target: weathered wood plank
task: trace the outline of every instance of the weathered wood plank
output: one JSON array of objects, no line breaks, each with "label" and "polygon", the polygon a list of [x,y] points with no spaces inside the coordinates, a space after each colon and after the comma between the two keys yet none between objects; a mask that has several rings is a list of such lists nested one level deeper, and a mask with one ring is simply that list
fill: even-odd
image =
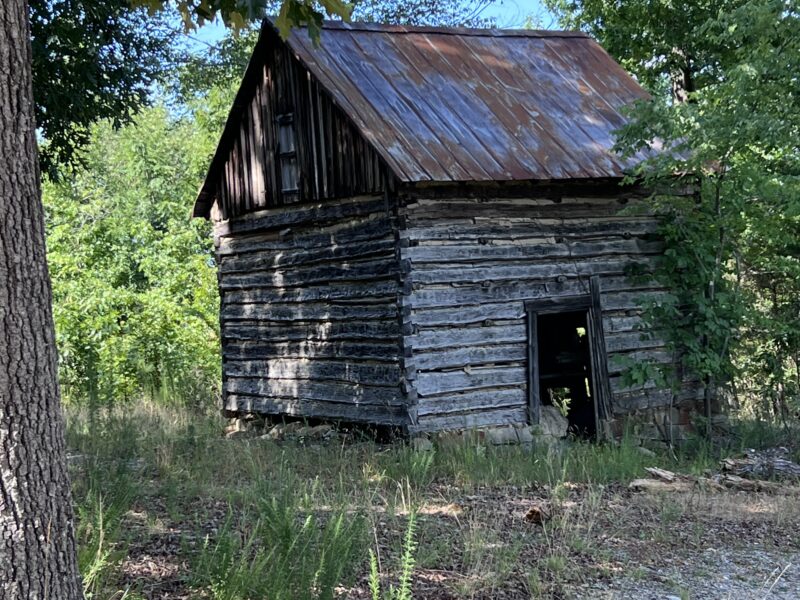
[{"label": "weathered wood plank", "polygon": [[653,263],[645,259],[624,255],[614,260],[601,260],[581,261],[573,260],[553,263],[524,264],[509,266],[472,266],[462,265],[455,268],[431,269],[414,269],[411,274],[411,280],[415,283],[442,284],[447,283],[475,283],[486,282],[547,279],[562,277],[586,277],[596,275],[623,275],[633,266],[645,269],[652,268]]},{"label": "weathered wood plank", "polygon": [[640,255],[659,254],[663,249],[663,242],[634,238],[587,242],[559,243],[515,245],[482,245],[478,244],[462,245],[427,245],[413,246],[402,249],[401,257],[416,263],[451,263],[487,261],[495,262],[506,261],[526,261],[538,259],[569,258],[583,258],[613,255]]},{"label": "weathered wood plank", "polygon": [[245,234],[220,239],[217,253],[221,256],[236,255],[270,250],[286,252],[296,250],[321,249],[389,238],[393,235],[391,221],[384,213],[377,213],[368,216],[343,222],[337,222],[326,227],[315,225],[295,230]]},{"label": "weathered wood plank", "polygon": [[281,321],[314,321],[333,322],[341,320],[360,319],[377,319],[396,318],[399,310],[394,302],[396,298],[392,297],[387,299],[386,303],[366,304],[340,304],[307,302],[295,305],[261,303],[239,304],[230,304],[227,298],[221,309],[221,317],[222,321],[246,320]]},{"label": "weathered wood plank", "polygon": [[347,357],[351,360],[380,360],[392,362],[397,361],[399,357],[399,340],[395,343],[381,343],[358,341],[319,342],[315,341],[293,342],[258,342],[231,340],[224,341],[222,351],[224,359],[260,359],[283,358],[336,358]]},{"label": "weathered wood plank", "polygon": [[361,259],[378,255],[382,255],[386,257],[387,262],[394,263],[395,240],[389,239],[379,239],[351,245],[338,245],[334,244],[320,249],[294,249],[289,252],[261,251],[243,255],[221,256],[218,265],[220,273],[244,273],[291,266],[295,267],[321,263],[334,262],[352,259]]},{"label": "weathered wood plank", "polygon": [[224,405],[227,410],[275,415],[281,415],[318,418],[401,426],[408,422],[408,413],[405,406],[385,406],[345,403],[340,403],[302,399],[251,396],[236,394],[227,394]]},{"label": "weathered wood plank", "polygon": [[342,383],[310,381],[306,380],[268,379],[257,377],[228,377],[223,386],[224,391],[229,394],[239,394],[272,397],[292,398],[364,405],[401,406],[406,404],[398,387],[394,386],[388,386],[384,387]]},{"label": "weathered wood plank", "polygon": [[220,237],[263,230],[275,229],[304,224],[316,224],[339,220],[346,218],[365,215],[386,209],[385,200],[381,197],[368,196],[348,199],[342,202],[334,202],[324,203],[308,206],[291,205],[287,207],[269,209],[255,212],[235,217],[214,226],[214,234]]},{"label": "weathered wood plank", "polygon": [[398,284],[393,278],[388,280],[377,280],[357,285],[350,283],[344,283],[302,288],[267,288],[247,290],[230,290],[225,292],[224,304],[281,303],[302,303],[310,301],[375,298],[392,295],[398,293]]},{"label": "weathered wood plank", "polygon": [[475,410],[490,410],[498,408],[517,407],[524,407],[527,401],[525,389],[521,385],[512,388],[468,391],[470,392],[450,394],[419,399],[416,409],[418,417],[464,412]]},{"label": "weathered wood plank", "polygon": [[460,328],[445,328],[424,330],[407,337],[406,345],[414,350],[450,348],[474,345],[481,345],[519,343],[524,343],[528,337],[523,323],[510,323],[496,326]]},{"label": "weathered wood plank", "polygon": [[463,348],[452,348],[441,351],[431,352],[415,351],[412,363],[413,367],[421,371],[426,370],[453,368],[492,363],[520,362],[527,360],[524,342],[511,345],[482,346]]},{"label": "weathered wood plank", "polygon": [[388,257],[358,262],[327,263],[323,265],[313,265],[305,268],[275,269],[235,273],[224,273],[220,280],[220,290],[244,289],[271,288],[283,289],[330,281],[338,282],[364,280],[380,280],[398,273],[398,266],[395,262],[393,255]]},{"label": "weathered wood plank", "polygon": [[413,227],[400,232],[401,238],[412,240],[445,240],[518,239],[545,235],[565,237],[606,238],[613,236],[626,236],[630,237],[654,234],[658,231],[658,221],[633,218],[628,220],[575,223],[564,222],[560,220],[543,220],[533,223],[516,223],[505,226],[487,223],[470,225],[441,225],[426,227]]},{"label": "weathered wood plank", "polygon": [[282,358],[270,360],[225,360],[224,373],[230,377],[256,377],[268,379],[327,381],[327,380],[358,384],[367,382],[371,385],[400,385],[400,369],[397,363],[359,363],[349,360],[292,359]]},{"label": "weathered wood plank", "polygon": [[[439,286],[427,285],[412,291],[405,303],[413,309],[437,308],[468,305],[491,304],[502,302],[540,299],[547,297],[576,296],[588,293],[588,281],[584,278],[566,278],[562,281],[553,281],[547,282],[522,280],[513,282],[504,282],[496,284],[490,280],[479,284],[466,284],[459,286]],[[604,310],[623,310],[640,308],[640,302],[658,292],[653,287],[654,283],[635,282],[626,277],[612,277],[602,278],[604,292],[603,305]]]},{"label": "weathered wood plank", "polygon": [[232,322],[225,325],[223,333],[223,337],[227,339],[278,341],[301,340],[318,340],[322,341],[359,338],[378,339],[396,339],[400,336],[399,322],[394,320],[368,322],[352,321],[331,323],[326,321],[317,323],[295,322],[290,324],[254,322]]},{"label": "weathered wood plank", "polygon": [[520,408],[505,408],[493,410],[477,410],[472,412],[457,414],[450,414],[419,418],[417,423],[411,424],[408,428],[410,433],[418,433],[457,429],[469,429],[483,427],[506,425],[527,422],[527,407]]},{"label": "weathered wood plank", "polygon": [[503,367],[478,367],[470,369],[468,373],[463,370],[441,372],[443,371],[423,372],[418,374],[415,387],[420,396],[427,396],[451,392],[516,385],[521,386],[527,384],[527,374],[524,365]]}]

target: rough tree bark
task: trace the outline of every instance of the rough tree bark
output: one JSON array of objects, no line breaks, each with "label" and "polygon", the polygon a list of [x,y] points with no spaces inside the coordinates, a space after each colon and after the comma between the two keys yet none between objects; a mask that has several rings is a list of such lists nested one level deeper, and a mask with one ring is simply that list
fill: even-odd
[{"label": "rough tree bark", "polygon": [[45,254],[44,217],[40,194],[32,86],[31,55],[27,0],[0,0],[0,412],[0,598],[7,600],[73,600],[83,597],[77,567],[70,488],[66,466],[66,453],[57,379],[57,363],[51,307],[51,292]]}]

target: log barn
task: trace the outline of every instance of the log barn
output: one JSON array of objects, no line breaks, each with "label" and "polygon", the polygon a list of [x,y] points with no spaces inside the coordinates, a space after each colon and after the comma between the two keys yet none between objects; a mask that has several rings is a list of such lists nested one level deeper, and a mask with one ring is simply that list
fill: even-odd
[{"label": "log barn", "polygon": [[645,277],[629,278],[631,268],[646,274],[662,250],[655,219],[642,210],[647,191],[621,183],[627,164],[613,153],[614,131],[624,123],[622,108],[647,94],[593,39],[580,32],[456,29],[325,23],[317,46],[301,28],[284,40],[266,20],[192,214],[213,220],[220,295],[224,410],[230,414],[257,413],[393,426],[411,434],[450,429],[537,423],[545,406],[560,405],[575,432],[587,435],[612,432],[625,415],[681,410],[682,420],[698,396],[694,385],[675,392],[652,385],[625,388],[621,376],[626,360],[673,361],[656,334],[641,330],[641,302],[664,293]]}]

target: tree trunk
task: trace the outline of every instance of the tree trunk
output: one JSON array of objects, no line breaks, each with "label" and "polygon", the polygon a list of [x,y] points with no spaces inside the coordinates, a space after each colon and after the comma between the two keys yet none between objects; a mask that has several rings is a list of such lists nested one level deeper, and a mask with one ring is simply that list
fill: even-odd
[{"label": "tree trunk", "polygon": [[30,38],[27,0],[0,0],[0,411],[0,596],[5,600],[73,600],[83,597],[77,566],[70,487],[67,471],[63,421],[60,408],[50,284],[46,264],[43,208],[41,203],[33,105]]}]

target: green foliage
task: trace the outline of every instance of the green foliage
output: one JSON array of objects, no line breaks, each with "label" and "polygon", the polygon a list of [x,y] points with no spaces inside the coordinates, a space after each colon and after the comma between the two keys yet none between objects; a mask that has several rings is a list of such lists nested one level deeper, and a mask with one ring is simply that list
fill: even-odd
[{"label": "green foliage", "polygon": [[191,205],[213,143],[213,134],[202,131],[191,121],[173,119],[163,107],[143,111],[134,123],[115,131],[111,123],[103,122],[92,129],[92,142],[83,158],[86,166],[75,171],[69,181],[45,182],[43,192],[47,215],[48,244],[62,384],[67,400],[109,403],[160,390],[186,401],[207,398],[218,384],[217,292],[208,223],[189,219]]},{"label": "green foliage", "polygon": [[54,174],[59,164],[73,164],[78,157],[77,151],[89,142],[91,125],[99,120],[110,119],[117,125],[129,121],[133,113],[147,104],[151,87],[175,58],[174,34],[165,14],[145,20],[143,9],[133,9],[128,2],[108,2],[101,0],[32,0],[30,4],[34,95],[36,102],[36,124],[46,143],[39,149],[43,171]]},{"label": "green foliage", "polygon": [[376,553],[370,549],[369,556],[369,565],[370,569],[368,581],[372,600],[412,600],[412,577],[416,563],[416,554],[418,547],[416,536],[417,532],[417,512],[413,509],[408,516],[399,564],[399,572],[398,583],[396,587],[392,584],[382,593],[380,566]]},{"label": "green foliage", "polygon": [[[649,206],[662,215],[667,249],[657,276],[670,292],[646,306],[650,326],[662,332],[683,360],[684,370],[700,375],[709,387],[725,386],[734,402],[759,415],[785,419],[800,405],[800,303],[800,155],[796,149],[800,133],[800,4],[795,0],[740,0],[726,3],[612,2],[590,0],[582,2],[552,2],[565,24],[585,28],[658,94],[653,101],[641,103],[631,111],[632,123],[620,132],[618,146],[624,154],[661,148],[669,150],[651,154],[631,176],[658,190]],[[669,81],[674,85],[672,99],[662,93]],[[663,373],[677,383],[681,373]],[[642,379],[634,368],[632,379]]]},{"label": "green foliage", "polygon": [[311,514],[304,514],[291,490],[286,490],[281,495],[262,501],[256,511],[235,522],[230,516],[213,541],[208,537],[194,561],[192,572],[192,585],[198,589],[207,590],[215,600],[282,599],[334,599],[337,585],[350,578],[360,558],[366,530],[363,518],[341,509],[333,511],[324,518]]},{"label": "green foliage", "polygon": [[356,0],[352,14],[353,19],[359,21],[405,25],[419,25],[479,27],[489,27],[494,24],[494,20],[483,15],[496,0],[413,0],[402,2],[395,0]]}]

